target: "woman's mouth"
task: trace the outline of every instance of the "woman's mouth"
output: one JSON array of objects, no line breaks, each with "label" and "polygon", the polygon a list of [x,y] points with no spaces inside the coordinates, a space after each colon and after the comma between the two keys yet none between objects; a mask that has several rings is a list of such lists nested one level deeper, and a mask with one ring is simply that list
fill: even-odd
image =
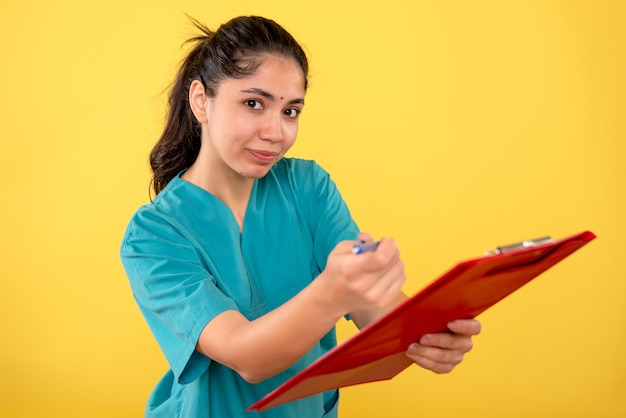
[{"label": "woman's mouth", "polygon": [[268,151],[256,150],[249,150],[250,154],[256,159],[264,163],[268,163],[274,161],[275,157],[276,157],[277,153]]}]

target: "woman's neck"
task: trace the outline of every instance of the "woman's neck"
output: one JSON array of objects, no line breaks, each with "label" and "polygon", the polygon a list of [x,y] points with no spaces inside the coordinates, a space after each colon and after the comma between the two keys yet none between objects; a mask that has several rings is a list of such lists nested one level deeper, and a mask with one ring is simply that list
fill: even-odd
[{"label": "woman's neck", "polygon": [[244,177],[228,169],[223,170],[219,170],[213,165],[204,163],[199,158],[182,176],[183,179],[207,191],[217,198],[230,208],[242,232],[243,227],[243,222],[251,193],[254,183],[254,179]]}]

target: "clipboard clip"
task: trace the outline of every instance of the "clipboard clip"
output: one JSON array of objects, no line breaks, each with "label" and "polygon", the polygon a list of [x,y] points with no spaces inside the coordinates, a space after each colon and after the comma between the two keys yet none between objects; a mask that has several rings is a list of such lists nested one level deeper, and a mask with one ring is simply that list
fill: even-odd
[{"label": "clipboard clip", "polygon": [[485,255],[496,255],[509,253],[513,251],[529,248],[552,242],[554,240],[549,236],[546,236],[538,238],[526,240],[514,244],[510,244],[498,247],[494,250],[485,252]]}]

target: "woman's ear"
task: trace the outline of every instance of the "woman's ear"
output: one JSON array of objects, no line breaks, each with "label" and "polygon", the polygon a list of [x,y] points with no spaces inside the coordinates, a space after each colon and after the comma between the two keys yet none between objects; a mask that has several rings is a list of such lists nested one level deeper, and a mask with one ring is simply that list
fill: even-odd
[{"label": "woman's ear", "polygon": [[199,123],[203,124],[207,122],[207,106],[209,99],[206,94],[204,86],[200,80],[194,80],[191,85],[189,89],[189,101],[191,109],[194,115]]}]

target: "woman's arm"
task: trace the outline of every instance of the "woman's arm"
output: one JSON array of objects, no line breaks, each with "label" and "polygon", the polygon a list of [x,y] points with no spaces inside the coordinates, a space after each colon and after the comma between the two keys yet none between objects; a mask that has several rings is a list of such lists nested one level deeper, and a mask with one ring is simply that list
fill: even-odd
[{"label": "woman's arm", "polygon": [[210,358],[235,370],[246,380],[252,383],[259,382],[284,370],[300,358],[334,326],[339,318],[350,312],[364,312],[385,309],[395,303],[405,278],[404,268],[395,240],[384,239],[376,251],[356,256],[352,252],[353,241],[340,242],[330,255],[325,270],[306,288],[282,306],[253,321],[249,321],[237,311],[226,311],[218,315],[204,327],[197,344],[197,350]]}]

